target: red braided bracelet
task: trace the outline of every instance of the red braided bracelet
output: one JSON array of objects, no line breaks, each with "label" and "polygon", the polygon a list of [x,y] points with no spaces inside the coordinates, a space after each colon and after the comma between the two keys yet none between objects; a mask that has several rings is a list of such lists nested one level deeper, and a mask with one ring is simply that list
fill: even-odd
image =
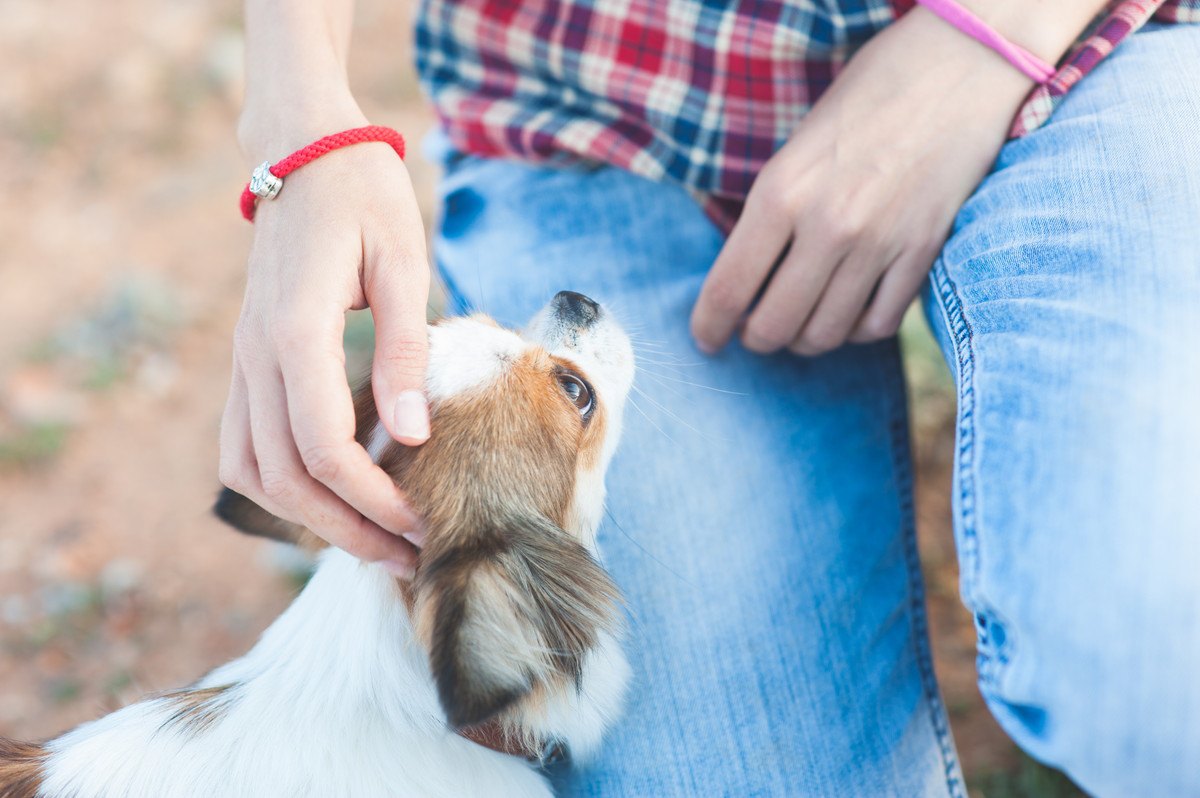
[{"label": "red braided bracelet", "polygon": [[240,206],[243,217],[253,223],[258,198],[271,199],[277,196],[283,185],[282,179],[296,169],[329,152],[357,143],[380,142],[389,144],[402,160],[405,155],[405,143],[401,134],[391,128],[379,126],[368,126],[348,130],[325,137],[295,152],[273,165],[266,161],[255,169],[240,198]]}]

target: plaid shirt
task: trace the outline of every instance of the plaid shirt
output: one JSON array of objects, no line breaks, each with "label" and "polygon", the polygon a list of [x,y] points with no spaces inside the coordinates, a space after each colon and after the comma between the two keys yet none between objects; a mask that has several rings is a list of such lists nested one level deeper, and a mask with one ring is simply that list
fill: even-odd
[{"label": "plaid shirt", "polygon": [[[671,180],[689,189],[726,230],[732,225],[755,177],[858,47],[913,6],[913,0],[846,0],[824,3],[794,0],[423,0],[417,26],[417,60],[422,82],[453,144],[466,153],[553,163],[587,162],[612,164],[655,180]],[[1121,42],[1151,18],[1165,22],[1200,22],[1200,0],[1117,0],[1109,4],[1061,61],[1053,80],[1033,90],[1014,121],[1011,136],[1021,136],[1044,123],[1067,92]]]}]

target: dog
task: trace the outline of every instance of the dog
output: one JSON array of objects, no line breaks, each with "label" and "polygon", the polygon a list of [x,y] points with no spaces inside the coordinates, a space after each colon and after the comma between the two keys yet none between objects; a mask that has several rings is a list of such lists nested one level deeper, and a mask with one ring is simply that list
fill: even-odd
[{"label": "dog", "polygon": [[[481,315],[449,318],[429,326],[428,392],[433,436],[419,448],[397,445],[378,421],[369,386],[357,392],[358,440],[405,492],[426,526],[415,579],[406,583],[337,549],[323,548],[310,583],[245,656],[219,667],[188,688],[154,695],[39,745],[0,739],[0,795],[4,798],[203,798],[293,796],[498,798],[552,795],[540,765],[566,751],[576,761],[587,759],[621,710],[630,670],[621,650],[621,598],[599,562],[595,536],[603,513],[604,475],[620,436],[623,405],[633,382],[634,360],[631,342],[608,310],[581,294],[562,291],[518,334]],[[323,545],[308,531],[272,516],[240,495],[226,489],[218,500],[216,514],[242,531],[318,549]]]}]

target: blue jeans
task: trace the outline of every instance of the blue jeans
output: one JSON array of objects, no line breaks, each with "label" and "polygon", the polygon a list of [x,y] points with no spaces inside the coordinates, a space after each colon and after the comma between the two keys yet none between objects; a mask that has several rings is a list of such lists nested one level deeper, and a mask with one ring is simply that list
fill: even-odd
[{"label": "blue jeans", "polygon": [[[628,647],[636,676],[628,710],[599,759],[566,775],[562,793],[574,796],[964,796],[965,788],[931,666],[914,532],[905,392],[896,342],[847,347],[821,358],[758,357],[735,346],[711,359],[694,352],[686,318],[723,239],[684,191],[609,168],[545,169],[442,152],[447,168],[435,254],[454,300],[518,326],[559,289],[578,289],[612,306],[639,343],[641,369],[621,448],[609,474],[611,516],[600,535],[608,564],[629,598],[632,620]],[[1043,129],[1005,147],[993,171],[962,210],[928,285],[926,309],[958,382],[959,400],[954,509],[964,600],[978,621],[980,687],[993,713],[1021,746],[1100,795],[1200,795],[1200,26],[1140,32],[1080,85]]]}]

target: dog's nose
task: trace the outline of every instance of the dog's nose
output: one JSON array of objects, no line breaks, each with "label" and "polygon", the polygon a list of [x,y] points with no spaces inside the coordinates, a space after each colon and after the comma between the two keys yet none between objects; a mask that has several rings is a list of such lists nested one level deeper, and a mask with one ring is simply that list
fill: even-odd
[{"label": "dog's nose", "polygon": [[553,298],[553,304],[555,315],[564,322],[578,326],[587,326],[595,322],[600,317],[600,307],[598,303],[583,294],[571,291],[561,291]]}]

